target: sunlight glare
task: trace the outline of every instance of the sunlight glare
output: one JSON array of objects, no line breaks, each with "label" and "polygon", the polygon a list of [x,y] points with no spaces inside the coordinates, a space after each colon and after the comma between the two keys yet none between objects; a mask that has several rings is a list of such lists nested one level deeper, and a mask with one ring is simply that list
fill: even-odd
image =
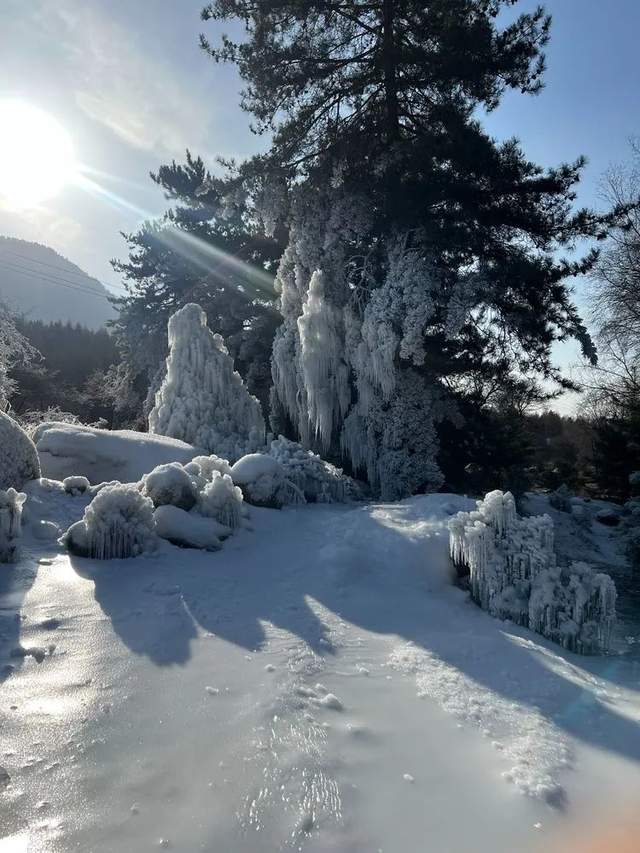
[{"label": "sunlight glare", "polygon": [[72,141],[66,130],[49,114],[23,101],[13,100],[0,100],[0,201],[11,208],[26,208],[36,206],[46,199],[52,197],[74,178],[77,168]]}]

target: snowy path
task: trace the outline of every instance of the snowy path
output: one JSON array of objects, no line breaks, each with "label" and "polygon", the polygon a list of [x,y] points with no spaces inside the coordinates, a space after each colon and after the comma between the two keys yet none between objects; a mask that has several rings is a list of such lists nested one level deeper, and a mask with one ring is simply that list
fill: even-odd
[{"label": "snowy path", "polygon": [[0,851],[139,851],[161,849],[249,853],[282,850],[405,853],[562,849],[588,825],[619,821],[636,808],[640,786],[640,664],[621,657],[590,659],[563,654],[530,633],[490,619],[449,584],[445,518],[465,500],[440,494],[389,506],[309,507],[280,512],[252,510],[254,531],[244,531],[214,555],[171,548],[149,558],[101,564],[69,557],[29,541],[22,565],[0,575],[0,762],[10,779],[0,773]]}]

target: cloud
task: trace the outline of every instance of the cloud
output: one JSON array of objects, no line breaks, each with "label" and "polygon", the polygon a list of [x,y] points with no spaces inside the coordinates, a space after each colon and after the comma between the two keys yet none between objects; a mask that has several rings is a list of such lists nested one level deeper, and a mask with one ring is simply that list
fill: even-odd
[{"label": "cloud", "polygon": [[132,31],[120,24],[96,5],[72,0],[59,0],[55,5],[47,5],[48,26],[65,57],[77,106],[90,118],[102,124],[129,145],[139,149],[173,157],[182,155],[186,147],[202,147],[205,143],[207,124],[203,114],[202,94],[194,93],[193,80],[182,79],[175,68],[161,62],[149,52]]}]

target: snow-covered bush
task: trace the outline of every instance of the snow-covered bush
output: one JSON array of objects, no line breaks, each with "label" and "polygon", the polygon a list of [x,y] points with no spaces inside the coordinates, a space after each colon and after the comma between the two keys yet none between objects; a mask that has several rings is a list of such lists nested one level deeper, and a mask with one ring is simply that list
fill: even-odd
[{"label": "snow-covered bush", "polygon": [[135,557],[154,546],[156,539],[153,514],[154,509],[152,501],[140,493],[135,485],[116,484],[103,487],[85,510],[83,519],[72,525],[60,540],[72,554],[103,560]]},{"label": "snow-covered bush", "polygon": [[154,507],[169,505],[185,510],[189,510],[197,503],[198,489],[192,478],[184,467],[176,462],[158,466],[144,476],[139,484],[141,493],[152,500]]},{"label": "snow-covered bush", "polygon": [[307,503],[302,491],[286,477],[283,466],[272,456],[267,454],[250,454],[243,457],[234,464],[231,469],[231,476],[235,484],[240,486],[246,499],[251,503],[260,506],[280,508],[284,506],[302,504]]},{"label": "snow-covered bush", "polygon": [[0,411],[0,489],[4,490],[10,488],[21,489],[26,482],[40,477],[40,464],[36,447],[25,431],[10,417],[5,413]]},{"label": "snow-covered bush", "polygon": [[325,461],[321,457],[297,443],[280,436],[270,444],[269,453],[280,465],[287,479],[296,486],[308,502],[344,502],[357,499],[360,491],[354,480],[343,473],[342,470]]},{"label": "snow-covered bush", "polygon": [[168,326],[169,348],[166,377],[155,397],[155,404],[149,414],[149,432],[180,439],[232,460],[263,447],[265,442],[265,425],[259,401],[248,392],[240,376],[236,371],[221,336],[208,329],[205,313],[199,305],[188,304],[171,316]]},{"label": "snow-covered bush", "polygon": [[232,531],[227,527],[220,524],[212,518],[206,518],[195,513],[190,513],[175,506],[165,505],[159,507],[153,512],[157,535],[178,546],[211,550],[218,550],[221,546],[221,540],[230,535]]},{"label": "snow-covered bush", "polygon": [[217,471],[221,474],[231,474],[231,467],[228,461],[215,455],[206,456],[202,455],[196,457],[184,466],[186,471],[190,474],[199,489],[203,488],[206,483],[211,481],[213,472]]},{"label": "snow-covered bush", "polygon": [[478,502],[476,511],[459,513],[449,522],[450,552],[454,563],[469,569],[471,596],[476,603],[496,617],[510,620],[534,630],[574,651],[585,653],[602,652],[608,650],[615,613],[615,587],[608,575],[596,574],[585,564],[575,564],[567,570],[556,567],[553,524],[548,515],[526,518],[518,518],[514,497],[508,492],[494,491]]},{"label": "snow-covered bush", "polygon": [[21,525],[22,507],[26,500],[26,494],[16,491],[13,487],[6,490],[0,490],[0,563],[12,562],[16,559],[17,546],[21,533]]},{"label": "snow-covered bush", "polygon": [[64,490],[71,495],[77,495],[82,494],[88,490],[90,486],[90,482],[86,477],[79,475],[64,477],[63,484]]},{"label": "snow-covered bush", "polygon": [[233,530],[240,526],[244,515],[243,509],[243,497],[241,489],[235,485],[231,477],[214,470],[210,481],[206,483],[204,487],[198,496],[197,510],[200,514],[214,519],[221,524]]}]

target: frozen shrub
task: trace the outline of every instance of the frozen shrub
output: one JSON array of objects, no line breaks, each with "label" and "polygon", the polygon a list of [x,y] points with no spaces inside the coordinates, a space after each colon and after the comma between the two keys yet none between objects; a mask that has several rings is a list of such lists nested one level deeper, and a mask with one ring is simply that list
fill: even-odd
[{"label": "frozen shrub", "polygon": [[323,460],[317,455],[298,444],[280,435],[276,440],[272,441],[269,452],[280,464],[287,479],[296,486],[308,502],[345,502],[359,498],[359,489],[354,480],[343,473],[342,470]]},{"label": "frozen shrub", "polygon": [[184,466],[185,469],[193,479],[198,489],[202,489],[206,483],[211,481],[214,471],[218,471],[222,475],[226,474],[231,475],[231,467],[228,461],[215,455],[203,456],[196,457]]},{"label": "frozen shrub", "polygon": [[15,489],[21,489],[26,482],[40,477],[40,464],[36,447],[25,431],[10,417],[5,413],[0,411],[0,489],[7,489],[11,487]]},{"label": "frozen shrub", "polygon": [[232,459],[265,446],[265,426],[259,401],[249,393],[240,376],[234,369],[233,361],[226,348],[222,337],[208,329],[205,312],[197,304],[187,304],[171,316],[168,326],[169,348],[166,377],[155,397],[155,404],[149,414],[149,432],[176,438]]},{"label": "frozen shrub", "polygon": [[104,486],[88,506],[85,511],[83,519],[73,524],[61,538],[61,544],[66,545],[70,552],[80,556],[104,560],[135,557],[154,546],[156,537],[154,528],[153,509],[152,501],[140,493],[135,485],[114,484]]},{"label": "frozen shrub", "polygon": [[223,475],[218,471],[213,471],[211,480],[207,483],[199,494],[197,508],[199,513],[214,519],[221,524],[234,530],[241,525],[243,516],[243,497],[241,489],[235,485],[231,477],[227,474]]},{"label": "frozen shrub", "polygon": [[139,485],[141,493],[152,500],[154,507],[166,505],[171,505],[184,510],[189,510],[196,504],[198,491],[196,485],[185,468],[176,462],[158,466],[143,477]]},{"label": "frozen shrub", "polygon": [[89,480],[83,476],[76,475],[64,478],[63,483],[64,490],[68,493],[74,495],[82,494],[88,490],[90,486]]},{"label": "frozen shrub", "polygon": [[15,491],[12,487],[7,490],[0,490],[0,562],[5,563],[13,562],[16,558],[17,550],[17,544],[21,534],[21,525],[22,507],[26,500],[26,494]]},{"label": "frozen shrub", "polygon": [[250,503],[260,506],[279,508],[286,506],[306,503],[304,495],[300,489],[286,477],[284,469],[274,457],[269,455],[256,453],[247,455],[238,460],[231,469],[231,475],[235,483],[241,487],[245,497]]},{"label": "frozen shrub", "polygon": [[615,613],[616,590],[609,575],[594,573],[585,563],[574,563],[568,570],[556,567],[553,523],[548,516],[518,518],[512,494],[494,491],[478,502],[476,511],[459,513],[449,522],[450,550],[454,563],[469,569],[471,596],[476,603],[496,617],[510,620],[536,631],[574,651],[582,653],[598,653],[608,650]]}]

